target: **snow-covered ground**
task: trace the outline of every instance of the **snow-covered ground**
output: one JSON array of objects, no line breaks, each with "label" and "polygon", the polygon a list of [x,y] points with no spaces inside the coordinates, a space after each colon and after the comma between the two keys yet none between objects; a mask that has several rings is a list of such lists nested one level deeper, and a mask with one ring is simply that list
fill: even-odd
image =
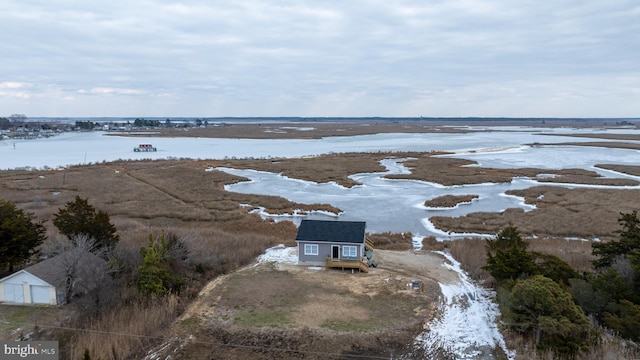
[{"label": "snow-covered ground", "polygon": [[275,262],[287,264],[297,264],[298,260],[297,247],[285,247],[282,243],[273,247],[267,249],[264,254],[257,257],[258,264],[265,262]]},{"label": "snow-covered ground", "polygon": [[416,345],[424,349],[427,354],[440,354],[444,353],[452,356],[456,359],[476,359],[482,355],[491,354],[496,347],[501,348],[507,355],[509,359],[515,359],[515,353],[507,348],[504,339],[496,326],[496,320],[500,315],[498,307],[493,301],[494,294],[490,291],[479,286],[473,282],[461,268],[459,263],[449,253],[437,252],[444,256],[448,262],[443,265],[458,274],[460,283],[456,284],[440,284],[443,297],[438,309],[438,317],[430,323],[425,325],[425,332],[416,338]]}]

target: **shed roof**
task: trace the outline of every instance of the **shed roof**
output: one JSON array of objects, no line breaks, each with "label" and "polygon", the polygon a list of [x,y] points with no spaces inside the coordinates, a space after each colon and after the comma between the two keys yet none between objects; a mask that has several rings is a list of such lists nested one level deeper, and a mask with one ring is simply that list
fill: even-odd
[{"label": "shed roof", "polygon": [[295,241],[332,242],[349,243],[355,243],[362,244],[365,240],[365,230],[366,222],[346,221],[316,220],[302,220]]},{"label": "shed roof", "polygon": [[89,252],[78,249],[72,249],[35,264],[28,267],[23,270],[31,274],[56,287],[63,286],[66,280],[65,268],[73,266],[80,275],[91,272],[94,268],[98,268],[106,266],[106,262],[99,257]]}]

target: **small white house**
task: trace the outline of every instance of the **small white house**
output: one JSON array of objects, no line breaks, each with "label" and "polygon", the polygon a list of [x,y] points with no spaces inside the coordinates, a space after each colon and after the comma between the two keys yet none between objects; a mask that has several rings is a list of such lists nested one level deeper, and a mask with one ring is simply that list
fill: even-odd
[{"label": "small white house", "polygon": [[324,266],[328,268],[346,268],[357,269],[363,272],[368,272],[369,262],[372,256],[373,244],[365,235],[366,222],[355,221],[312,220],[304,219],[300,224],[296,238],[298,250],[298,264],[317,266]]},{"label": "small white house", "polygon": [[[80,252],[71,250],[40,262],[0,279],[0,303],[9,304],[32,304],[59,305],[66,302],[65,296],[69,291],[69,286],[73,286],[75,295],[97,285],[91,283],[88,275],[97,271],[101,271],[106,264],[102,259],[88,252]],[[68,275],[71,271],[76,274],[72,280]]]}]

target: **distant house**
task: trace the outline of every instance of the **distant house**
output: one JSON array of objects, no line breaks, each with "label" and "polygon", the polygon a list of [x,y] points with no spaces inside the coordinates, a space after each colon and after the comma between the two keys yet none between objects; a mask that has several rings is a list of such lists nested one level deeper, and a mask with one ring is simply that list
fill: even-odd
[{"label": "distant house", "polygon": [[80,294],[96,286],[92,281],[96,273],[106,270],[106,261],[91,253],[74,249],[40,262],[0,279],[0,303],[15,304],[35,304],[58,305],[65,303],[67,296]]},{"label": "distant house", "polygon": [[372,244],[365,236],[366,222],[342,221],[302,220],[296,238],[298,250],[298,263],[303,265],[358,269],[367,273],[368,269],[367,258],[371,258]]}]

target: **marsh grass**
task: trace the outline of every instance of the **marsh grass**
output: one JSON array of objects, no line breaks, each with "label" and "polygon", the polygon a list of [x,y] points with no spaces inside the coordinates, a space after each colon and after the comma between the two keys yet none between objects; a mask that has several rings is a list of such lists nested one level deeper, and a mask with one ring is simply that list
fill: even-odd
[{"label": "marsh grass", "polygon": [[[437,153],[418,153],[406,155],[412,158],[403,164],[411,170],[411,174],[387,175],[388,178],[413,179],[437,183],[448,186],[470,184],[511,182],[514,177],[525,177],[534,178],[539,181],[551,182],[610,185],[637,185],[639,182],[629,179],[619,178],[615,179],[603,178],[596,172],[581,169],[544,170],[531,168],[502,169],[475,167],[476,163],[470,160],[462,159],[434,157]],[[552,174],[552,177],[538,178],[539,174]]]},{"label": "marsh grass", "polygon": [[[224,191],[224,185],[245,179],[217,171],[204,171],[208,166],[228,166],[277,172],[293,177],[321,182],[334,181],[346,186],[355,185],[348,175],[360,172],[383,171],[378,160],[388,157],[412,157],[417,159],[406,161],[414,173],[401,178],[417,178],[442,184],[494,181],[509,181],[513,175],[536,176],[541,170],[528,169],[506,172],[500,170],[461,166],[470,163],[465,160],[433,157],[431,153],[374,153],[329,155],[298,159],[261,159],[206,161],[180,161],[172,160],[117,162],[41,172],[10,171],[1,173],[0,182],[4,197],[33,212],[41,219],[48,221],[57,209],[78,195],[88,198],[97,208],[108,212],[112,218],[137,219],[144,223],[153,225],[163,218],[168,225],[175,221],[196,223],[214,222],[223,227],[232,222],[245,222],[247,208],[241,208],[238,204],[250,204],[255,207],[262,206],[272,213],[292,213],[296,210],[323,210],[337,213],[341,210],[326,204],[302,205],[278,197],[238,194]],[[523,233],[541,236],[559,236],[608,239],[618,227],[617,220],[619,213],[631,211],[640,200],[640,192],[635,190],[562,188],[550,186],[542,186],[508,193],[524,197],[528,203],[535,204],[538,208],[527,213],[519,209],[509,209],[501,213],[476,213],[458,218],[436,217],[431,219],[437,227],[445,231],[495,233],[508,224],[516,225]],[[580,170],[563,170],[562,176],[592,176]],[[262,219],[253,219],[252,223],[260,223]]]},{"label": "marsh grass", "polygon": [[[472,132],[467,129],[443,126],[447,121],[442,122],[431,120],[427,122],[417,121],[383,121],[365,122],[361,120],[351,121],[345,119],[337,123],[332,121],[324,122],[320,120],[311,123],[303,122],[298,125],[305,128],[304,132],[291,123],[242,123],[232,122],[204,128],[189,128],[187,132],[185,129],[164,128],[154,129],[152,137],[193,137],[226,138],[275,139],[318,139],[329,136],[350,136],[375,134],[387,132],[402,133],[422,133],[435,132],[442,133],[447,132],[460,133]],[[117,136],[143,137],[151,136],[147,130],[140,131],[128,131]]]},{"label": "marsh grass", "polygon": [[[637,190],[572,188],[555,187],[550,184],[524,190],[507,192],[508,194],[525,197],[527,203],[537,205],[536,209],[528,212],[518,209],[508,209],[501,213],[476,213],[457,218],[434,217],[430,220],[439,228],[446,231],[464,232],[497,233],[500,229],[512,224],[518,227],[523,233],[543,237],[575,237],[609,240],[618,226],[617,221],[619,213],[632,211],[640,200],[640,194]],[[348,176],[355,173],[382,171],[378,161],[384,158],[410,158],[403,163],[412,170],[412,174],[386,175],[390,178],[414,179],[446,185],[493,182],[509,182],[515,177],[530,177],[542,182],[555,182],[587,184],[636,185],[636,181],[622,178],[612,179],[600,177],[597,172],[580,169],[544,170],[527,168],[521,169],[495,169],[466,166],[474,163],[468,160],[434,157],[440,153],[417,153],[403,152],[397,153],[352,154],[329,155],[302,159],[252,160],[228,160],[212,163],[213,165],[256,169],[284,174],[291,177],[321,182],[334,181],[345,186],[351,186],[355,183]],[[541,174],[553,174],[553,177],[537,177]],[[634,169],[623,169],[633,173]],[[332,165],[325,170],[326,164]]]},{"label": "marsh grass", "polygon": [[529,245],[528,250],[556,256],[568,264],[579,273],[586,272],[590,272],[594,270],[592,264],[596,257],[591,254],[592,248],[592,241],[574,240],[563,238],[536,238],[526,240]]},{"label": "marsh grass", "polygon": [[438,251],[443,251],[448,248],[449,242],[442,241],[438,241],[434,236],[427,236],[429,237],[424,237],[421,243],[422,245],[421,249],[425,250]]},{"label": "marsh grass", "polygon": [[386,154],[369,154],[365,156],[357,154],[330,154],[322,156],[309,157],[290,159],[292,158],[281,158],[269,160],[259,159],[226,160],[218,161],[210,161],[212,166],[220,166],[244,169],[251,169],[276,173],[280,173],[285,176],[300,179],[321,183],[334,182],[343,186],[350,187],[359,184],[347,176],[358,173],[377,172],[385,171],[385,168],[379,164],[379,160],[385,158]]},{"label": "marsh grass", "polygon": [[388,250],[408,250],[412,248],[412,235],[410,232],[399,234],[401,233],[397,233],[386,232],[382,233],[369,234],[367,236],[372,240],[375,249]]},{"label": "marsh grass", "polygon": [[466,238],[464,239],[451,241],[448,245],[448,250],[455,259],[460,262],[463,269],[474,279],[484,284],[489,281],[492,281],[492,276],[486,271],[481,268],[486,265],[486,240],[474,238]]},{"label": "marsh grass", "polygon": [[461,203],[469,203],[473,200],[478,198],[478,195],[444,195],[425,201],[424,205],[428,207],[448,208],[453,207]]},{"label": "marsh grass", "polygon": [[579,238],[587,240],[599,239],[605,241],[616,239],[615,231],[619,229],[618,219],[621,213],[628,213],[636,209],[636,204],[640,203],[640,191],[632,189],[601,189],[567,188],[548,186],[538,186],[529,189],[508,191],[507,194],[524,197],[527,203],[535,205],[536,209],[526,212],[521,209],[508,209],[500,213],[490,213],[486,212],[474,213],[461,217],[452,218],[448,217],[434,217],[430,219],[436,227],[446,231],[467,232],[476,232],[494,234],[498,232],[503,228],[510,225],[516,226],[523,234],[541,237],[556,237]]},{"label": "marsh grass", "polygon": [[109,359],[126,359],[141,358],[146,348],[154,344],[161,342],[162,332],[176,317],[183,310],[184,304],[176,295],[145,301],[136,301],[129,303],[124,303],[122,306],[103,313],[98,318],[92,318],[76,323],[75,327],[81,327],[85,331],[72,332],[69,337],[69,343],[66,347],[69,359],[81,359],[85,348],[89,350],[92,358]]}]

